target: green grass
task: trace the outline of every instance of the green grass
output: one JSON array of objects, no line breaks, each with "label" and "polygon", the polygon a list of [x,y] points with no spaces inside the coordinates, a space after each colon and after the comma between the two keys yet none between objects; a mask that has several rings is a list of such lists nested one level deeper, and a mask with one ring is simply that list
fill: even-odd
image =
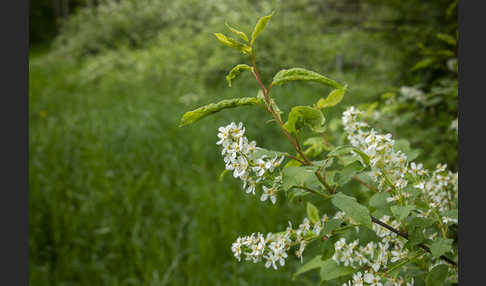
[{"label": "green grass", "polygon": [[[289,278],[301,263],[291,252],[287,265],[278,271],[248,262],[239,263],[232,257],[231,244],[238,236],[258,232],[276,232],[285,228],[290,219],[296,225],[305,215],[305,204],[289,203],[282,195],[276,205],[259,202],[258,197],[245,194],[238,181],[227,175],[221,182],[218,178],[224,167],[216,142],[217,127],[232,121],[243,121],[247,127],[247,136],[265,148],[290,150],[291,146],[273,123],[263,124],[270,118],[262,110],[250,107],[225,111],[188,127],[178,128],[179,120],[184,112],[203,104],[229,97],[256,95],[256,84],[250,88],[244,78],[232,87],[208,87],[189,104],[180,100],[197,87],[166,79],[129,80],[114,72],[95,82],[84,83],[75,79],[80,65],[59,62],[48,64],[42,61],[42,54],[32,53],[30,69],[30,165],[29,229],[30,283],[34,285],[315,285],[319,273],[306,274],[294,281]],[[316,85],[294,85],[272,89],[282,102],[281,107],[287,111],[291,103],[310,104],[329,91]],[[376,88],[376,84],[362,84],[368,79],[350,75],[347,79],[352,97],[359,101],[361,96]],[[328,119],[340,114],[339,108],[327,114]],[[310,246],[305,253],[312,253],[314,246]]]}]

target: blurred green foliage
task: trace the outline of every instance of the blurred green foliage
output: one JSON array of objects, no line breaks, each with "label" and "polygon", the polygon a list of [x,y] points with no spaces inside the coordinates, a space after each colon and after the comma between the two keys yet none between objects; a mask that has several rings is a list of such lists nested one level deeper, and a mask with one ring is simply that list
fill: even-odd
[{"label": "blurred green foliage", "polygon": [[[291,282],[290,277],[300,263],[294,258],[279,272],[248,263],[237,263],[230,250],[231,242],[239,235],[257,231],[266,232],[284,229],[289,219],[302,218],[305,214],[305,203],[279,201],[276,206],[258,203],[258,198],[247,196],[230,176],[217,180],[224,168],[216,143],[217,127],[232,121],[245,121],[248,136],[267,149],[291,150],[273,124],[261,125],[268,120],[263,112],[250,107],[221,113],[193,126],[178,128],[179,120],[184,112],[208,103],[234,97],[256,96],[257,88],[249,73],[243,73],[232,88],[227,87],[225,76],[231,67],[244,61],[244,57],[218,43],[213,33],[225,29],[224,21],[248,34],[256,19],[276,8],[276,14],[256,43],[257,57],[266,84],[279,69],[298,66],[313,70],[348,84],[348,90],[342,104],[325,112],[331,140],[343,141],[339,124],[341,112],[346,106],[376,102],[375,110],[386,104],[382,94],[392,91],[398,96],[401,85],[417,85],[426,92],[443,94],[443,100],[428,107],[409,102],[389,112],[390,118],[411,118],[393,125],[384,120],[382,128],[391,130],[395,138],[408,138],[413,148],[422,149],[419,160],[454,163],[457,157],[457,137],[445,127],[457,114],[457,77],[443,66],[451,57],[439,59],[436,64],[412,72],[411,68],[424,57],[417,43],[439,51],[445,43],[436,37],[437,33],[454,34],[457,24],[456,15],[445,17],[452,1],[307,0],[285,1],[225,1],[107,0],[90,7],[79,4],[79,9],[64,22],[49,51],[31,50],[29,83],[30,161],[29,234],[30,280],[33,285],[314,285],[319,276],[303,275]],[[311,84],[306,86],[297,83],[273,89],[285,114],[295,102],[311,104],[330,91]],[[50,17],[47,6],[40,8],[31,4],[31,20],[35,16],[39,23]],[[436,142],[427,140],[432,135],[450,136],[438,149]],[[39,43],[48,38],[38,28]],[[54,33],[46,25],[45,34]]]}]

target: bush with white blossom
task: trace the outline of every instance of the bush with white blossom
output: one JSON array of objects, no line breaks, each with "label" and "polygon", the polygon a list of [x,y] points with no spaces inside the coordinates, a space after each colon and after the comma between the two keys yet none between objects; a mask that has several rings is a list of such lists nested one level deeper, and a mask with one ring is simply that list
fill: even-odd
[{"label": "bush with white blossom", "polygon": [[[343,112],[341,120],[347,143],[333,146],[322,110],[331,108],[341,102],[348,87],[320,74],[300,67],[281,70],[274,77],[269,87],[264,85],[257,69],[254,49],[255,41],[272,17],[273,13],[259,19],[250,38],[243,32],[226,25],[241,40],[236,40],[220,33],[215,34],[220,42],[249,56],[252,65],[238,64],[226,76],[229,85],[241,72],[248,71],[254,75],[259,87],[257,96],[223,100],[186,113],[181,119],[181,126],[193,123],[209,115],[225,109],[246,105],[258,106],[271,115],[274,123],[284,134],[294,148],[294,152],[273,151],[258,147],[256,142],[246,137],[244,124],[232,122],[218,129],[216,144],[220,147],[225,169],[242,182],[242,188],[248,195],[257,195],[261,201],[276,204],[279,194],[284,194],[291,201],[312,196],[331,203],[332,207],[324,207],[307,202],[306,216],[296,228],[290,220],[287,228],[266,233],[254,233],[235,238],[230,248],[237,262],[261,263],[267,268],[276,270],[285,266],[292,253],[304,264],[296,272],[294,277],[315,269],[320,271],[321,282],[328,282],[334,285],[436,285],[457,284],[458,174],[448,170],[446,165],[438,163],[434,170],[427,170],[420,162],[414,162],[409,149],[400,148],[390,133],[385,134],[367,122],[365,113],[352,105]],[[333,88],[328,96],[320,98],[312,105],[294,106],[290,111],[285,122],[275,97],[270,96],[271,89],[277,85],[289,84],[294,81],[311,81]],[[423,95],[419,90],[404,86],[400,91],[407,97],[423,102]],[[303,252],[311,242],[322,245],[318,253]]]}]

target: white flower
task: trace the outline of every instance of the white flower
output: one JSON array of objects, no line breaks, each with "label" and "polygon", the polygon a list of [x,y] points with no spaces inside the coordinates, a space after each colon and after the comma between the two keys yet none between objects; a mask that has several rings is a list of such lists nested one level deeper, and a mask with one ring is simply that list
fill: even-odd
[{"label": "white flower", "polygon": [[261,197],[261,201],[266,201],[268,197],[271,201],[274,205],[276,203],[277,197],[276,195],[278,191],[279,190],[274,187],[271,187],[269,188],[265,186],[263,186],[263,193]]},{"label": "white flower", "polygon": [[232,251],[234,254],[234,255],[238,260],[239,262],[241,259],[241,238],[238,238],[232,245]]},{"label": "white flower", "polygon": [[423,165],[421,163],[417,165],[417,164],[414,163],[416,162],[411,162],[411,166],[410,173],[415,176],[419,175],[419,173],[420,175],[423,168]]},{"label": "white flower", "polygon": [[271,172],[273,172],[275,168],[279,168],[281,164],[281,163],[284,159],[284,156],[283,156],[279,158],[277,157],[273,158],[270,160],[266,162],[265,168],[267,169]]},{"label": "white flower", "polygon": [[442,216],[442,220],[444,224],[447,224],[453,222],[451,223],[456,223],[456,224],[458,223],[458,219],[456,219],[444,216],[443,218]]},{"label": "white flower", "polygon": [[229,132],[232,137],[236,139],[238,139],[244,135],[245,129],[243,126],[243,123],[240,122],[238,125],[238,127],[233,121],[229,126]]},{"label": "white flower", "polygon": [[361,272],[356,272],[358,273],[353,274],[353,285],[356,286],[363,286],[364,284],[363,277]]},{"label": "white flower", "polygon": [[255,195],[256,183],[252,178],[248,178],[248,179],[244,181],[243,188],[245,189],[246,187],[246,193],[250,193],[254,195]]},{"label": "white flower", "polygon": [[271,254],[264,256],[267,260],[265,264],[265,267],[268,268],[271,266],[276,270],[277,270],[277,266],[276,263],[278,259],[273,253],[269,253]]},{"label": "white flower", "polygon": [[286,252],[281,248],[279,250],[275,252],[275,256],[278,260],[281,266],[284,266],[285,264],[285,260],[288,256]]},{"label": "white flower", "polygon": [[373,286],[380,286],[384,285],[380,282],[381,278],[380,277],[376,275],[376,276],[371,273],[365,273],[364,277],[364,281],[367,283],[368,283]]},{"label": "white flower", "polygon": [[328,218],[327,214],[324,214],[321,219],[322,223],[325,223],[329,221],[329,216]]},{"label": "white flower", "polygon": [[397,201],[399,200],[399,196],[397,195],[396,195],[386,198],[386,201],[389,202]]},{"label": "white flower", "polygon": [[219,127],[218,131],[220,132],[216,135],[221,139],[215,144],[220,145],[227,146],[230,140],[229,139],[230,136],[229,129],[228,127]]},{"label": "white flower", "polygon": [[340,211],[336,212],[336,213],[334,217],[335,218],[343,220],[345,219],[345,213],[341,211]]},{"label": "white flower", "polygon": [[299,225],[299,230],[301,230],[302,231],[304,235],[309,231],[311,227],[310,220],[306,217],[305,219],[304,217],[303,223]]},{"label": "white flower", "polygon": [[242,156],[240,156],[237,161],[237,163],[234,169],[234,171],[233,175],[235,178],[245,176],[248,168],[248,161]]},{"label": "white flower", "polygon": [[296,256],[301,259],[301,264],[303,261],[303,253],[307,244],[307,241],[303,240],[301,241],[300,242],[299,249],[295,252]]},{"label": "white flower", "polygon": [[266,162],[267,161],[263,160],[263,156],[262,158],[257,159],[255,163],[256,166],[251,168],[258,174],[256,175],[260,177],[263,176],[266,170]]}]

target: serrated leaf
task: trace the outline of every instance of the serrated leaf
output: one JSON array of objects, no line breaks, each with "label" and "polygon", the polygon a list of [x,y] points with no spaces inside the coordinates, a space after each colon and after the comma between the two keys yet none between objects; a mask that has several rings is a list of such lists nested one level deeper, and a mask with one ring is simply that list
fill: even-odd
[{"label": "serrated leaf", "polygon": [[433,256],[437,258],[444,254],[445,253],[451,250],[453,240],[451,239],[437,238],[439,239],[434,240],[430,246],[430,249]]},{"label": "serrated leaf", "polygon": [[253,68],[245,64],[238,64],[230,71],[226,77],[226,79],[228,82],[229,87],[231,87],[231,80],[235,79],[238,75],[239,76],[242,71],[249,70],[253,70]]},{"label": "serrated leaf", "polygon": [[338,193],[332,197],[331,202],[339,209],[346,213],[350,217],[362,225],[372,228],[371,217],[368,208],[358,203],[356,199],[353,197],[348,196],[342,193]]},{"label": "serrated leaf", "polygon": [[328,259],[322,263],[320,272],[321,280],[322,281],[327,281],[335,279],[339,277],[351,274],[358,271],[350,267],[347,267],[343,265],[338,265],[334,260],[330,259]]},{"label": "serrated leaf", "polygon": [[353,146],[347,145],[342,145],[344,146],[339,146],[332,150],[328,155],[328,157],[335,156],[336,156],[353,151],[359,155],[367,167],[368,166],[369,166],[370,161],[369,156],[359,149]]},{"label": "serrated leaf", "polygon": [[302,166],[298,167],[290,166],[291,167],[284,168],[282,172],[282,188],[286,191],[293,187],[298,187],[298,186],[310,188],[316,190],[320,189],[320,183],[314,173],[317,169],[317,167],[311,166]]},{"label": "serrated leaf", "polygon": [[401,220],[407,217],[412,209],[411,207],[407,206],[393,206],[390,208],[394,216],[399,220]]},{"label": "serrated leaf", "polygon": [[294,106],[288,116],[288,120],[283,126],[286,130],[290,132],[295,134],[305,126],[307,126],[311,129],[316,132],[322,132],[325,119],[321,111],[308,106]]},{"label": "serrated leaf", "polygon": [[448,275],[448,268],[445,264],[440,264],[436,266],[427,274],[425,284],[427,286],[443,286],[446,279]]},{"label": "serrated leaf", "polygon": [[316,105],[318,109],[321,109],[334,106],[341,102],[345,94],[347,88],[346,84],[343,88],[339,89],[335,89],[332,91],[330,93],[327,97],[328,98],[323,98],[319,99]]},{"label": "serrated leaf", "polygon": [[319,73],[301,68],[293,68],[289,69],[285,69],[278,72],[273,78],[272,85],[280,85],[290,81],[300,80],[307,81],[312,81],[320,83],[327,86],[330,86],[337,89],[341,89],[343,88],[340,84],[335,81],[324,76],[319,74]]},{"label": "serrated leaf", "polygon": [[254,42],[257,37],[265,27],[273,15],[274,13],[273,11],[270,15],[264,16],[260,18],[254,28],[251,38],[251,46],[253,46]]},{"label": "serrated leaf", "polygon": [[292,276],[295,281],[295,279],[296,277],[301,274],[314,269],[320,268],[323,263],[321,259],[321,255],[318,255],[313,258],[300,267]]},{"label": "serrated leaf", "polygon": [[221,33],[215,33],[215,35],[220,42],[230,47],[238,50],[245,54],[251,54],[251,48],[229,37],[228,37]]},{"label": "serrated leaf", "polygon": [[225,23],[225,24],[231,32],[232,32],[237,35],[247,43],[249,43],[249,40],[247,36],[244,32],[238,30],[232,27],[227,23]]},{"label": "serrated leaf", "polygon": [[223,100],[217,103],[212,103],[207,105],[185,113],[182,118],[179,127],[185,126],[186,125],[191,124],[207,116],[218,112],[224,109],[237,107],[245,105],[256,105],[265,103],[261,99],[254,97],[245,97],[243,98],[238,98]]}]

